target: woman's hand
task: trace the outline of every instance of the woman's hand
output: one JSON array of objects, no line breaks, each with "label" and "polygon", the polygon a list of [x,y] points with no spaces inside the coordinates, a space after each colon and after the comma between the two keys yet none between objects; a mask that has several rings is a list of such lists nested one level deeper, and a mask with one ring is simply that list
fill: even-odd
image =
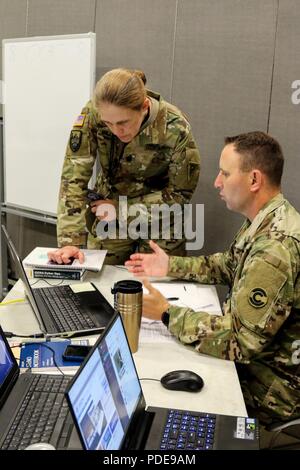
[{"label": "woman's hand", "polygon": [[108,199],[104,199],[106,200],[98,200],[91,202],[90,206],[92,211],[96,216],[99,220],[109,222],[116,220],[117,216],[116,211],[117,206],[117,202],[114,200]]},{"label": "woman's hand", "polygon": [[72,258],[78,259],[81,264],[84,262],[84,255],[80,250],[78,247],[72,246],[65,246],[63,247],[58,249],[54,251],[51,251],[47,253],[48,257],[48,259],[56,263],[61,265],[64,264],[69,264],[72,260]]}]

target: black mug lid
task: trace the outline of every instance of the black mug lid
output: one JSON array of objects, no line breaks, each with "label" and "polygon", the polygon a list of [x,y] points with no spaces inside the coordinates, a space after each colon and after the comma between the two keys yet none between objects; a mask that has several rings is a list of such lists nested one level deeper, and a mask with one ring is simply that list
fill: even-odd
[{"label": "black mug lid", "polygon": [[132,280],[122,280],[115,283],[113,288],[111,290],[112,294],[114,294],[118,292],[123,293],[129,293],[127,294],[134,293],[138,293],[142,291],[142,283],[138,281]]}]

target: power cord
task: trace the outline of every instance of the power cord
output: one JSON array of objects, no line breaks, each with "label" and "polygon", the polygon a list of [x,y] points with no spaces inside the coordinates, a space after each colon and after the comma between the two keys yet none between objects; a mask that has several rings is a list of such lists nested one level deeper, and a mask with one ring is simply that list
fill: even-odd
[{"label": "power cord", "polygon": [[35,334],[29,335],[24,335],[12,332],[10,332],[4,331],[5,336],[9,338],[15,337],[28,338],[44,338],[45,335],[42,333]]},{"label": "power cord", "polygon": [[160,380],[159,379],[151,378],[141,378],[139,379],[140,381],[145,380],[156,381],[160,382]]},{"label": "power cord", "polygon": [[42,282],[44,282],[50,286],[58,286],[63,284],[66,279],[63,279],[59,281],[60,282],[54,284],[49,282],[49,281],[43,278],[44,279],[39,279],[36,281],[32,283],[30,283],[30,286],[34,286],[39,283]]},{"label": "power cord", "polygon": [[21,302],[25,302],[28,300],[25,298],[19,298],[21,299],[17,299],[5,300],[0,303],[0,307],[8,305],[17,303]]}]

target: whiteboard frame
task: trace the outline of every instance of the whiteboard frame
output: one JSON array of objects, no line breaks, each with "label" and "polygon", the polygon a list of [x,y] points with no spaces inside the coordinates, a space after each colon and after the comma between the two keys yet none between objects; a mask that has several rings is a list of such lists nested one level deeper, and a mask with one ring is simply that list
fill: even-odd
[{"label": "whiteboard frame", "polygon": [[[90,39],[90,61],[89,80],[90,96],[91,96],[95,85],[96,63],[96,34],[91,32],[87,33],[66,35],[46,36],[41,36],[24,38],[6,39],[2,40],[3,48],[2,59],[3,63],[3,130],[4,154],[3,163],[4,172],[3,178],[4,196],[4,200],[2,204],[2,211],[8,213],[13,213],[17,215],[46,222],[55,223],[56,219],[56,211],[52,211],[42,210],[35,207],[23,205],[20,203],[11,202],[7,197],[9,182],[7,179],[7,165],[6,132],[5,128],[6,114],[6,71],[5,56],[4,49],[7,44],[16,43],[39,42],[56,40],[57,41],[61,40],[84,39]],[[84,102],[81,102],[73,118],[74,119],[89,98],[89,96]],[[55,189],[59,190],[60,181],[58,181]],[[64,151],[61,157],[61,165],[62,166],[64,155]],[[68,135],[65,141],[65,149],[67,145]],[[72,121],[68,129],[71,131]],[[73,73],[77,73],[75,69]],[[58,170],[61,171],[61,167]]]}]

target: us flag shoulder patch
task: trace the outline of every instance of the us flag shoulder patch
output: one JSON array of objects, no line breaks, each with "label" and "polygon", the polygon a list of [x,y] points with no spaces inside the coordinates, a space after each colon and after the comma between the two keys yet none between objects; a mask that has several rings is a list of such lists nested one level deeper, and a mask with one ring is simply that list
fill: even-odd
[{"label": "us flag shoulder patch", "polygon": [[86,115],[85,114],[81,114],[79,115],[78,115],[75,121],[74,126],[81,127],[83,126],[85,119]]}]

